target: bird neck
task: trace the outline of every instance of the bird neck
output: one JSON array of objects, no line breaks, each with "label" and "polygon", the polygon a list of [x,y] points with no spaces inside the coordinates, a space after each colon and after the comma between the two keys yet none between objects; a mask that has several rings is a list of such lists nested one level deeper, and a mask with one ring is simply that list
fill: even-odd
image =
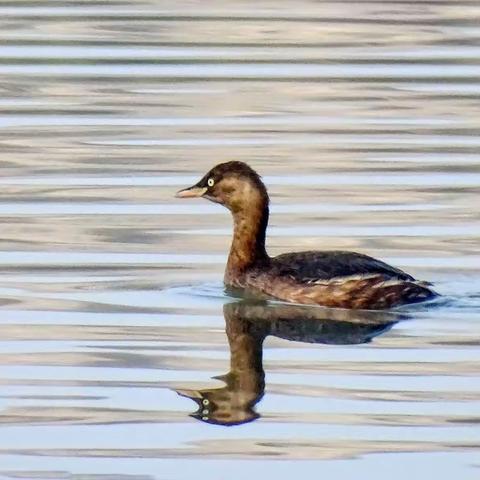
[{"label": "bird neck", "polygon": [[266,230],[268,223],[269,212],[268,203],[268,198],[240,209],[236,211],[232,210],[234,221],[234,229],[232,242],[227,264],[226,273],[226,278],[234,278],[250,267],[267,262],[269,258],[266,252],[265,245]]},{"label": "bird neck", "polygon": [[234,390],[242,390],[245,396],[249,393],[253,399],[257,398],[263,394],[265,374],[263,367],[263,342],[267,335],[267,331],[263,326],[259,326],[254,322],[247,321],[242,316],[240,304],[226,304],[224,307],[224,315],[226,323],[226,332],[230,349],[230,371],[226,377],[227,382]]}]

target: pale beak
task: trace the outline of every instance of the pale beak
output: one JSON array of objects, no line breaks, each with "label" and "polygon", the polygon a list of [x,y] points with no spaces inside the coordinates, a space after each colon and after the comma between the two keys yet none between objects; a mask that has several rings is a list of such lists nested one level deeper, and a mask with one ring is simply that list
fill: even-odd
[{"label": "pale beak", "polygon": [[203,196],[206,192],[208,188],[206,187],[203,188],[199,187],[194,186],[178,191],[175,195],[176,198],[192,198],[199,197]]},{"label": "pale beak", "polygon": [[196,390],[184,389],[177,389],[175,392],[181,396],[193,399],[202,399],[202,396],[200,392]]}]

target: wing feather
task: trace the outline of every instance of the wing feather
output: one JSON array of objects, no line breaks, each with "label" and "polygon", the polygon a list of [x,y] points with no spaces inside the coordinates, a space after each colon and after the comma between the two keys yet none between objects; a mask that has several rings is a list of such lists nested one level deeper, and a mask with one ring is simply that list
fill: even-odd
[{"label": "wing feather", "polygon": [[358,275],[362,276],[367,275],[381,275],[389,279],[395,279],[413,281],[413,277],[401,270],[374,258],[366,255],[354,252],[338,251],[308,251],[304,252],[292,253],[283,254],[273,258],[271,266],[275,270],[275,274],[289,276],[298,281],[304,283],[313,283],[325,280],[330,280],[337,277],[345,277]]}]

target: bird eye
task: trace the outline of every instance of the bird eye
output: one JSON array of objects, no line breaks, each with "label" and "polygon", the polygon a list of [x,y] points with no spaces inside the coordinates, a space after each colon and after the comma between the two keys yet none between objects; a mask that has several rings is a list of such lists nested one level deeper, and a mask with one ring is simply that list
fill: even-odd
[{"label": "bird eye", "polygon": [[213,183],[215,183],[213,178],[209,178],[207,182],[208,186],[211,187],[215,184]]}]

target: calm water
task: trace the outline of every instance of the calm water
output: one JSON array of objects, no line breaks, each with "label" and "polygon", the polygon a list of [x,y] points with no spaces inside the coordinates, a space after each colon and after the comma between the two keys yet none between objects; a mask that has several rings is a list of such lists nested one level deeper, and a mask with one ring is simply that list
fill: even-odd
[{"label": "calm water", "polygon": [[[480,5],[478,1],[225,2],[0,0],[0,215],[1,219],[0,276],[0,479],[161,480],[317,477],[384,479],[424,478],[474,480],[480,477]],[[429,308],[418,307],[390,313],[346,312],[238,302],[225,295],[221,281],[231,230],[231,218],[222,208],[204,201],[174,200],[173,192],[191,183],[217,162],[233,159],[248,161],[265,176],[273,202],[269,244],[270,253],[307,249],[352,249],[375,255],[434,283],[444,298]]]}]

